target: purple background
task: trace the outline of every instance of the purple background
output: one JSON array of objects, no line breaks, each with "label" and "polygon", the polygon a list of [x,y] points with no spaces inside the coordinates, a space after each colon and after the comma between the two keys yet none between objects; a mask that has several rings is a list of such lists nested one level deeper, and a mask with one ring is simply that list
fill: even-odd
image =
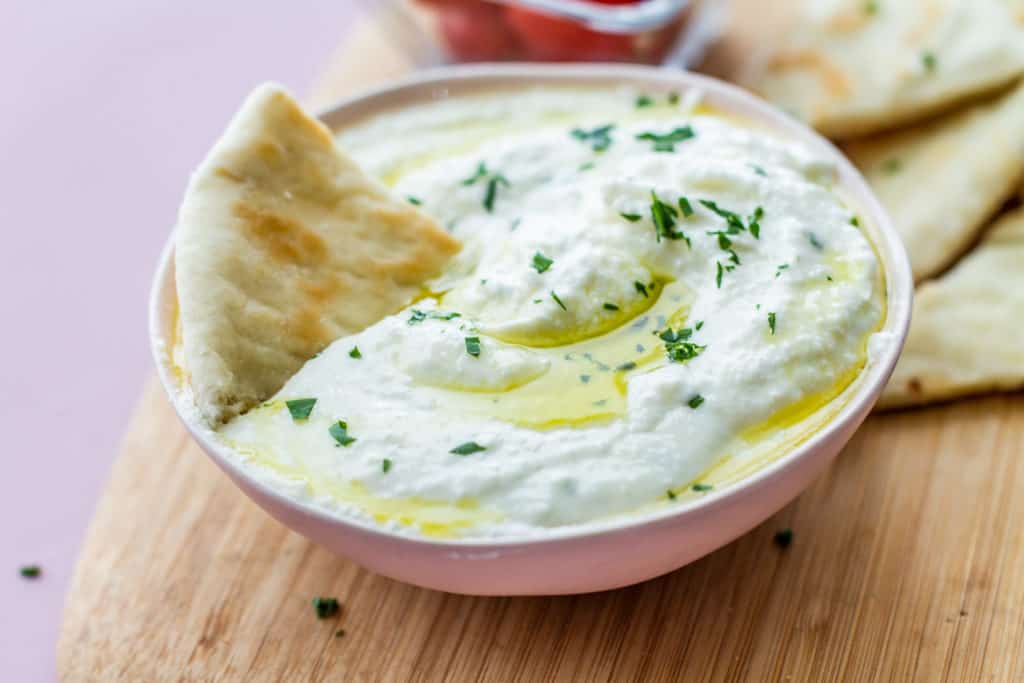
[{"label": "purple background", "polygon": [[[261,3],[220,0],[62,2],[11,0],[0,4],[0,178],[0,390],[0,423],[7,445],[3,450],[4,485],[0,500],[0,654],[3,681],[46,681],[55,679],[55,646],[65,592],[85,529],[116,452],[118,441],[150,366],[145,330],[147,290],[158,253],[171,228],[189,171],[198,163],[248,90],[262,80],[277,80],[304,94],[348,30],[356,12],[352,0]],[[45,575],[35,582],[21,579],[17,568],[26,563],[40,563]]]}]

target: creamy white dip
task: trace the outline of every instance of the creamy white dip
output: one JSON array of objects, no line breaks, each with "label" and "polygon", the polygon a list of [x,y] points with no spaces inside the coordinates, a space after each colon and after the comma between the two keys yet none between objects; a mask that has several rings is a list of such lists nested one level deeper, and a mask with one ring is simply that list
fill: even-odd
[{"label": "creamy white dip", "polygon": [[[680,499],[708,495],[756,468],[827,418],[829,407],[864,367],[869,337],[882,325],[884,306],[880,264],[855,215],[833,188],[835,169],[799,144],[662,94],[651,105],[636,107],[638,93],[616,90],[538,89],[448,100],[379,116],[340,134],[340,145],[402,197],[414,202],[462,241],[465,247],[421,301],[353,336],[338,340],[293,377],[271,402],[225,425],[221,434],[257,472],[294,495],[396,529],[441,536],[521,536],[682,503]],[[307,419],[295,419],[286,400],[317,399]]]}]

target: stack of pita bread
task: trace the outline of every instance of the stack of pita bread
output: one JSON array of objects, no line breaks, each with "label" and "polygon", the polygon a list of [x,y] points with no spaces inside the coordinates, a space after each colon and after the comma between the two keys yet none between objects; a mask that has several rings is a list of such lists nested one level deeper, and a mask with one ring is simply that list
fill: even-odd
[{"label": "stack of pita bread", "polygon": [[798,0],[794,17],[776,48],[752,61],[738,81],[837,140],[866,177],[890,213],[906,245],[917,285],[912,325],[905,351],[879,405],[885,408],[921,404],[992,391],[1024,389],[1024,209],[1016,208],[1024,181],[1024,0]]}]

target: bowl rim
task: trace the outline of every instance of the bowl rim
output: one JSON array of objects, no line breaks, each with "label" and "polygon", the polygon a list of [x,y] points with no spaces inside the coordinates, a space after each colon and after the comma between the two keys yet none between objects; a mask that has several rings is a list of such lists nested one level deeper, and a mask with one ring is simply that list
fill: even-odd
[{"label": "bowl rim", "polygon": [[[180,420],[212,460],[227,474],[281,506],[322,522],[392,542],[401,542],[438,550],[511,550],[569,541],[589,541],[648,528],[677,524],[690,517],[711,515],[777,480],[822,450],[833,437],[862,420],[880,395],[900,355],[909,327],[914,284],[907,255],[890,218],[860,173],[836,146],[802,123],[738,87],[704,75],[640,65],[606,64],[580,64],[568,65],[503,63],[438,67],[347,96],[317,115],[335,133],[344,125],[383,112],[459,95],[500,90],[502,85],[523,88],[554,85],[575,86],[613,85],[682,91],[697,89],[727,111],[731,108],[742,117],[766,124],[766,128],[796,139],[826,155],[836,166],[841,186],[860,212],[884,271],[886,291],[886,320],[881,330],[872,334],[887,333],[890,342],[872,352],[843,405],[823,426],[792,449],[742,479],[677,507],[553,528],[537,534],[441,539],[393,531],[371,521],[350,517],[309,500],[295,500],[256,475],[216,438],[216,432],[201,420],[188,391],[181,390],[169,361],[172,341],[168,334],[168,301],[176,301],[174,282],[174,230],[168,237],[155,272],[149,299],[149,342],[160,380]],[[398,101],[390,106],[381,106],[390,100]]]}]

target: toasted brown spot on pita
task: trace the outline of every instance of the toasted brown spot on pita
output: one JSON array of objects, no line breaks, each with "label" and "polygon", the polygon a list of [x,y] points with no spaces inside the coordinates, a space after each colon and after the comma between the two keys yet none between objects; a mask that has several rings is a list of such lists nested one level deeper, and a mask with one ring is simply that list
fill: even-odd
[{"label": "toasted brown spot on pita", "polygon": [[923,392],[923,388],[921,383],[918,378],[912,378],[908,380],[907,385],[908,391],[914,394],[919,394]]},{"label": "toasted brown spot on pita", "polygon": [[262,208],[255,208],[240,202],[234,206],[235,215],[242,219],[245,233],[248,238],[264,250],[275,260],[282,263],[311,267],[323,264],[326,260],[328,249],[321,237],[295,220],[283,217]]},{"label": "toasted brown spot on pita", "polygon": [[850,96],[850,82],[846,75],[841,68],[829,60],[822,53],[812,50],[797,50],[778,53],[772,57],[768,66],[769,70],[778,71],[797,69],[806,70],[814,72],[832,96],[838,98],[844,98]]}]

